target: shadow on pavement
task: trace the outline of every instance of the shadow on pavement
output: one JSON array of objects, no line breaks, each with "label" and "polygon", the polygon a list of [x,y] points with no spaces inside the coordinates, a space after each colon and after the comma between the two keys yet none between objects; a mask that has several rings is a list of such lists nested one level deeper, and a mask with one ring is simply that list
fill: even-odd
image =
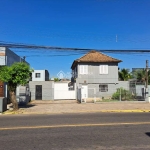
[{"label": "shadow on pavement", "polygon": [[[28,104],[26,105],[18,105],[19,108],[28,108],[36,106],[37,105],[32,104]],[[13,108],[12,104],[10,107],[11,108]]]},{"label": "shadow on pavement", "polygon": [[146,132],[145,134],[150,137],[150,132]]}]

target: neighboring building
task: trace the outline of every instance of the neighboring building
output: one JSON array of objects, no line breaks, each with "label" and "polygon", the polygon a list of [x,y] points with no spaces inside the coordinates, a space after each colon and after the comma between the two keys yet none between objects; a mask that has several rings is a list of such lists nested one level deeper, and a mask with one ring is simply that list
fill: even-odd
[{"label": "neighboring building", "polygon": [[[22,62],[25,60],[23,59],[12,51],[6,47],[0,47],[0,66],[9,66],[16,62]],[[5,83],[1,82],[0,83],[0,97],[7,97],[7,85]]]},{"label": "neighboring building", "polygon": [[34,100],[54,100],[54,81],[49,81],[49,72],[46,70],[34,70],[34,72],[32,72],[32,78],[30,82],[29,81],[29,85],[31,93],[31,99]]},{"label": "neighboring building", "polygon": [[6,47],[0,47],[0,66],[6,66],[4,65],[9,66],[16,62],[23,62],[24,60],[19,56],[12,51]]},{"label": "neighboring building", "polygon": [[108,56],[96,51],[91,51],[82,57],[74,61],[71,67],[72,71],[72,82],[75,83],[76,83],[77,91],[77,99],[78,99],[80,91],[81,91],[81,98],[84,99],[96,97],[102,98],[105,97],[110,97],[116,90],[119,86],[118,75],[118,63],[122,61]]},{"label": "neighboring building", "polygon": [[31,100],[54,100],[54,81],[30,81],[29,84],[30,89],[31,93]]},{"label": "neighboring building", "polygon": [[49,81],[49,72],[46,70],[34,70],[32,73],[32,79],[30,80],[35,81]]}]

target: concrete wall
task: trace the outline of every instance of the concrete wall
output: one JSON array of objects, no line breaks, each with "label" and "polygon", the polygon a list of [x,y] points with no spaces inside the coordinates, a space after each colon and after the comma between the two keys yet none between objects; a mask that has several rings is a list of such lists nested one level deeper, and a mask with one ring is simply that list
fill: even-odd
[{"label": "concrete wall", "polygon": [[[88,74],[82,75],[84,74],[80,74],[80,65],[84,65],[85,64],[82,63],[78,64],[77,69],[78,70],[77,75],[76,83],[78,84],[79,83],[118,83],[118,63],[86,63],[87,66],[88,64]],[[99,71],[99,66],[101,65],[108,65],[108,74],[100,74]]]},{"label": "concrete wall", "polygon": [[70,82],[55,82],[54,85],[54,99],[76,99],[76,87],[74,87],[74,90],[69,90],[68,83]]},{"label": "concrete wall", "polygon": [[35,100],[35,96],[36,92],[35,94],[36,90],[35,92],[36,89],[35,86],[38,85],[42,85],[42,100],[54,100],[54,81],[31,81],[29,82],[29,86],[31,93],[31,100]]},{"label": "concrete wall", "polygon": [[122,88],[126,90],[129,90],[129,81],[118,81],[117,88]]},{"label": "concrete wall", "polygon": [[[48,81],[49,79],[49,74],[47,70],[34,70],[34,72],[32,72],[32,81]],[[40,77],[37,78],[36,75],[36,73],[40,73]]]}]

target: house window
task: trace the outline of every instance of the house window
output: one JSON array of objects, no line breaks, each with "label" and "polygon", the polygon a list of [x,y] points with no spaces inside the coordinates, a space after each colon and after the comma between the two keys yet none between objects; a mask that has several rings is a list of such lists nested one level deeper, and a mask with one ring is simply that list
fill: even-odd
[{"label": "house window", "polygon": [[35,76],[36,78],[40,78],[41,76],[41,74],[40,73],[36,73]]},{"label": "house window", "polygon": [[108,74],[108,65],[100,65],[99,68],[99,73],[102,74]]},{"label": "house window", "polygon": [[99,91],[102,92],[107,92],[108,90],[108,85],[106,84],[101,84],[103,85],[99,85]]},{"label": "house window", "polygon": [[80,65],[80,74],[88,74],[88,65]]}]

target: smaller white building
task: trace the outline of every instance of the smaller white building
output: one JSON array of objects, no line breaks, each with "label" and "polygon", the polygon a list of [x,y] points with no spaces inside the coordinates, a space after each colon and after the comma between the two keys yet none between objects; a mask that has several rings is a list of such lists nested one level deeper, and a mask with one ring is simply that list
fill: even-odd
[{"label": "smaller white building", "polygon": [[34,72],[32,72],[32,81],[49,81],[49,72],[46,70],[34,70]]}]

